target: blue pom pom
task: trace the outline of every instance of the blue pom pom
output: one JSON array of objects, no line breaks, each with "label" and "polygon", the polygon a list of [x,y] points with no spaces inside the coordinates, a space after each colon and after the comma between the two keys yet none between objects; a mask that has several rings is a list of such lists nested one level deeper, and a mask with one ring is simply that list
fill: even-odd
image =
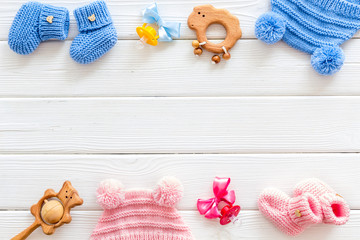
[{"label": "blue pom pom", "polygon": [[281,40],[283,37],[285,33],[286,27],[286,22],[284,18],[280,15],[273,12],[269,12],[260,16],[257,20],[255,26],[255,36],[259,39],[268,44],[273,44]]},{"label": "blue pom pom", "polygon": [[344,63],[345,58],[343,50],[340,47],[336,46],[323,46],[323,47],[316,49],[312,55],[311,59],[311,63],[313,67],[319,74],[326,75],[330,75],[335,73],[339,71],[343,65]]}]

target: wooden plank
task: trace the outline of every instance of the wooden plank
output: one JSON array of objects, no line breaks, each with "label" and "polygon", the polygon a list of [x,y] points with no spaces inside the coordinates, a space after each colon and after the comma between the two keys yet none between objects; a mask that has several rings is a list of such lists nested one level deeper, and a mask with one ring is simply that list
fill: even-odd
[{"label": "wooden plank", "polygon": [[[120,39],[137,39],[135,28],[140,25],[142,25],[141,10],[152,2],[146,1],[116,0],[109,0],[107,3],[110,11]],[[217,8],[225,8],[235,15],[239,18],[243,34],[243,38],[255,38],[254,33],[254,27],[256,19],[262,14],[266,12],[270,9],[270,0],[260,0],[256,1],[248,0],[229,0],[225,1],[210,2]],[[196,35],[187,26],[187,16],[191,13],[194,6],[205,4],[209,4],[209,1],[200,0],[195,2],[191,0],[174,1],[170,0],[157,0],[161,16],[167,21],[174,21],[181,22],[181,39],[193,39]],[[12,23],[14,16],[23,3],[27,2],[27,0],[1,0],[2,7],[0,9],[0,40],[6,40],[8,36],[8,31]],[[71,14],[70,23],[69,39],[73,39],[78,33],[75,19],[72,13],[75,8],[83,6],[89,1],[81,1],[71,2],[64,0],[53,0],[50,4],[68,8]],[[224,38],[225,34],[223,27],[216,25],[208,33],[209,39]],[[50,2],[40,0],[40,2],[48,3]],[[359,38],[359,33],[355,35]]]},{"label": "wooden plank", "polygon": [[[141,10],[153,1],[111,0],[107,1],[107,3],[110,11],[120,39],[138,39],[135,29],[138,26],[142,25]],[[226,8],[239,18],[244,38],[254,38],[254,24],[257,17],[269,9],[269,0],[254,1],[248,0],[232,0],[224,2],[213,2],[212,4],[218,8]],[[191,39],[195,38],[194,32],[187,27],[187,18],[190,14],[195,6],[203,4],[209,4],[209,2],[201,0],[196,2],[189,0],[178,1],[168,0],[157,0],[161,16],[167,21],[176,21],[181,23],[181,39]],[[23,3],[27,3],[27,0],[1,0],[0,17],[0,40],[7,40],[8,36],[8,31],[12,23],[14,16]],[[75,8],[88,4],[88,1],[78,1],[74,2],[63,0],[53,0],[50,4],[68,8],[71,14],[70,23],[69,39],[73,39],[78,34],[78,30],[76,25],[76,21],[72,13]],[[209,38],[223,38],[225,35],[224,27],[216,26],[208,33]],[[49,4],[49,1],[39,1]]]},{"label": "wooden plank", "polygon": [[360,66],[358,59],[360,52],[360,40],[353,40],[345,45],[346,62],[341,72],[330,77],[321,76],[314,71],[310,64],[310,56],[293,49],[282,43],[272,47],[267,46],[259,41],[249,40],[243,40],[231,51],[232,59],[217,66],[210,65],[211,53],[205,53],[199,58],[194,57],[190,41],[175,41],[169,46],[160,46],[156,48],[147,48],[141,51],[134,49],[135,41],[120,41],[115,48],[97,62],[86,66],[75,63],[69,56],[70,42],[44,42],[35,53],[27,56],[17,55],[10,50],[6,42],[0,42],[0,97],[86,97],[90,96],[103,97],[128,96],[282,96],[305,95],[360,95],[360,84],[358,73]]},{"label": "wooden plank", "polygon": [[348,202],[352,209],[360,209],[360,192],[353,189],[359,189],[360,175],[359,154],[233,154],[217,154],[209,155],[205,154],[179,155],[135,155],[0,155],[0,181],[4,187],[0,187],[0,209],[27,209],[39,200],[46,188],[60,189],[63,181],[71,180],[85,202],[84,206],[76,208],[82,210],[100,210],[96,202],[95,191],[100,181],[109,178],[121,180],[126,188],[153,188],[158,180],[167,175],[178,177],[182,181],[185,190],[183,199],[179,205],[180,210],[196,210],[196,199],[212,197],[212,181],[215,176],[232,177],[230,188],[236,190],[238,203],[245,209],[257,209],[256,200],[261,191],[267,187],[277,187],[291,195],[292,190],[297,182],[305,178],[316,177],[326,182],[339,192]]},{"label": "wooden plank", "polygon": [[7,153],[272,153],[295,152],[360,152],[360,116],[358,112],[360,97],[240,97],[238,98],[45,98],[4,98],[0,100],[0,153]]},{"label": "wooden plank", "polygon": [[[241,226],[233,225],[222,226],[215,220],[208,220],[200,216],[196,211],[187,212],[179,212],[183,216],[184,220],[191,229],[196,239],[250,239],[265,240],[274,239],[281,240],[294,239],[289,237],[279,231],[257,211],[243,211],[240,213],[242,222]],[[295,239],[304,240],[337,240],[341,239],[354,240],[358,239],[360,232],[360,211],[352,211],[350,221],[345,225],[339,226],[320,224],[311,227]],[[98,218],[101,214],[101,211],[72,211],[73,220],[69,225],[65,225],[57,230],[51,237],[52,240],[71,239],[84,240],[89,238],[97,222]],[[2,211],[0,214],[0,239],[9,239],[25,228],[30,225],[33,219],[30,213],[21,211]],[[45,240],[50,238],[37,229],[27,240]]]}]

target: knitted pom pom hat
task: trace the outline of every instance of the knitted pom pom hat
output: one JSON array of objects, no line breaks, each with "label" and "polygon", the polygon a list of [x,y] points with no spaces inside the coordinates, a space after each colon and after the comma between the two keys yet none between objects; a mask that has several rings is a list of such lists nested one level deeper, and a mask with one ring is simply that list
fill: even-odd
[{"label": "knitted pom pom hat", "polygon": [[294,48],[307,53],[312,54],[311,63],[314,69],[319,73],[325,75],[330,75],[340,70],[344,62],[345,57],[342,50],[339,46],[344,42],[352,37],[360,28],[360,1],[356,0],[271,0],[272,11],[264,14],[257,20],[255,27],[255,34],[257,38],[269,44],[274,44],[282,39],[289,45]]},{"label": "knitted pom pom hat", "polygon": [[27,2],[20,8],[15,17],[9,32],[8,43],[11,49],[18,54],[26,55],[32,53],[38,46],[42,42],[51,39],[64,40],[67,38],[69,29],[69,12],[66,8],[53,6],[36,2]]},{"label": "knitted pom pom hat", "polygon": [[90,238],[92,240],[142,240],[146,239],[153,240],[193,240],[190,230],[185,224],[175,208],[176,203],[182,198],[183,189],[181,184],[176,178],[170,177],[164,177],[158,184],[154,190],[129,190],[125,191],[120,183],[115,180],[107,180],[101,183],[97,191],[98,203],[104,208],[104,212]]},{"label": "knitted pom pom hat", "polygon": [[294,196],[299,196],[306,193],[310,193],[317,197],[321,204],[324,219],[324,223],[329,224],[342,225],[346,223],[349,219],[350,215],[350,208],[343,197],[336,192],[336,191],[326,184],[318,179],[312,178],[304,180],[298,184],[295,188],[294,192]]},{"label": "knitted pom pom hat", "polygon": [[287,234],[293,236],[297,235],[304,231],[308,226],[322,222],[322,215],[320,203],[314,195],[308,193],[297,197],[291,198],[286,194],[278,189],[268,188],[261,194],[258,200],[258,204],[260,212],[282,231]]}]

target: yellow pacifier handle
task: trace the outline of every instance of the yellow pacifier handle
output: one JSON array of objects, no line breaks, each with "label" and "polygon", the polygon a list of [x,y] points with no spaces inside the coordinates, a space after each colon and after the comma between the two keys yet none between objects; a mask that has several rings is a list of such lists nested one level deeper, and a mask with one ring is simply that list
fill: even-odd
[{"label": "yellow pacifier handle", "polygon": [[158,44],[157,38],[158,40],[159,36],[157,34],[156,30],[152,27],[147,25],[145,22],[141,27],[137,27],[136,30],[137,33],[140,38],[143,41],[150,45],[155,46]]}]

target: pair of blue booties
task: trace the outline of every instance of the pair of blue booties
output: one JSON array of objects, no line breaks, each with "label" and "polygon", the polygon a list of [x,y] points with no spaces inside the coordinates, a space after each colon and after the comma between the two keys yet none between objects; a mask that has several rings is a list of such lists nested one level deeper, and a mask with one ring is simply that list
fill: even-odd
[{"label": "pair of blue booties", "polygon": [[353,36],[360,28],[360,0],[271,0],[271,5],[272,11],[264,14],[258,18],[255,27],[255,34],[257,38],[268,44],[273,44],[282,40],[292,47],[301,51],[311,54],[311,63],[314,69],[319,73],[323,75],[330,75],[339,71],[344,63],[345,57],[340,45]]},{"label": "pair of blue booties", "polygon": [[[67,38],[69,30],[69,12],[66,8],[53,6],[36,2],[28,2],[22,6],[16,15],[10,30],[9,35],[8,44],[13,51],[19,54],[26,55],[31,53],[38,47],[40,43],[51,39],[64,40]],[[77,63],[86,64],[93,62],[102,56],[112,48],[117,43],[117,34],[108,9],[104,1],[100,0],[80,8],[74,10],[75,17],[80,34],[73,41],[70,48],[70,55]]]}]

